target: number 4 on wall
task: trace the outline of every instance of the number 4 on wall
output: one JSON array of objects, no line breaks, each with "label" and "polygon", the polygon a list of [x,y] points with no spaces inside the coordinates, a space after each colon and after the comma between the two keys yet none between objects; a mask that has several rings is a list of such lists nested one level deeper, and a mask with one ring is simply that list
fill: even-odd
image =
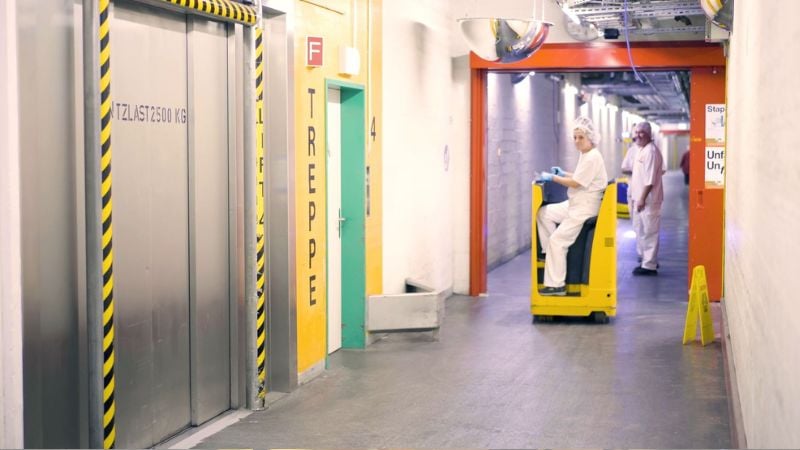
[{"label": "number 4 on wall", "polygon": [[375,116],[373,116],[371,122],[370,132],[370,136],[371,136],[374,143],[376,136],[376,121]]}]

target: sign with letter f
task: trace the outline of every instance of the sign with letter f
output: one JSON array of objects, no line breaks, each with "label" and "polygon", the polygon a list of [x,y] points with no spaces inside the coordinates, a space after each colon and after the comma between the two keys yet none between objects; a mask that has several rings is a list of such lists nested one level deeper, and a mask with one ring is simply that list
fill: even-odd
[{"label": "sign with letter f", "polygon": [[306,50],[307,48],[306,57],[307,63],[305,64],[309,67],[321,67],[323,64],[323,37],[307,36],[306,41]]}]

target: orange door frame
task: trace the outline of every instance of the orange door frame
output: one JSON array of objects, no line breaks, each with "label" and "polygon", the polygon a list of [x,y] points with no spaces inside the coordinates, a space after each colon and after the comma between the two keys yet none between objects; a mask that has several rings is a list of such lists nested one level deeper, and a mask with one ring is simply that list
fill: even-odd
[{"label": "orange door frame", "polygon": [[[602,43],[598,44],[546,44],[537,52],[527,59],[511,64],[492,63],[478,58],[474,53],[470,54],[471,80],[471,156],[470,223],[470,295],[475,296],[487,292],[487,226],[486,155],[487,73],[495,71],[543,71],[566,72],[631,70],[628,53],[625,43]],[[725,57],[721,45],[699,42],[649,42],[631,44],[631,54],[638,70],[689,70],[691,74],[690,130],[691,140],[690,148],[691,168],[704,168],[705,136],[705,105],[709,103],[725,103]],[[705,265],[708,278],[709,294],[713,301],[721,298],[723,265],[724,194],[722,189],[705,188],[704,171],[696,169],[690,172],[690,211],[689,270],[699,264]]]}]

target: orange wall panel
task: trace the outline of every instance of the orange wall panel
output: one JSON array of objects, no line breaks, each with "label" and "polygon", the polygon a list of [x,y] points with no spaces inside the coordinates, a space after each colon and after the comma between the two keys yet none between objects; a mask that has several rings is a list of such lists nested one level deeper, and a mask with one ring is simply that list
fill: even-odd
[{"label": "orange wall panel", "polygon": [[710,299],[718,302],[722,296],[724,265],[724,189],[706,187],[705,178],[705,153],[706,147],[705,124],[705,105],[710,104],[725,104],[725,70],[722,66],[715,68],[696,68],[691,70],[691,91],[690,160],[689,231],[689,252],[688,279],[691,280],[691,271],[698,265],[705,265]]}]

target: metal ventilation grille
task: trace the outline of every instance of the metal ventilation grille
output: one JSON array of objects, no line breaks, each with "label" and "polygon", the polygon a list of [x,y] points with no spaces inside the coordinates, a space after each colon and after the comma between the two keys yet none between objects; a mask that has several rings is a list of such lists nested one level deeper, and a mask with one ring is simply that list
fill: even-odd
[{"label": "metal ventilation grille", "polygon": [[628,0],[628,25],[624,20],[624,0],[556,0],[560,7],[569,9],[584,25],[593,25],[602,32],[606,30],[616,30],[622,33],[626,27],[631,35],[655,35],[693,33],[705,33],[705,17],[704,12],[698,0]]}]

